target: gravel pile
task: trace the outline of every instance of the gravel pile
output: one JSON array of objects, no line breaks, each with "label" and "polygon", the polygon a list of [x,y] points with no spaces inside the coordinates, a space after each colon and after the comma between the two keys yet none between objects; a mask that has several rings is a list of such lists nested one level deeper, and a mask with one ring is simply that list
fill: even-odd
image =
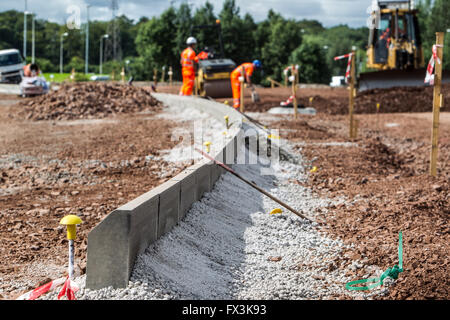
[{"label": "gravel pile", "polygon": [[[78,279],[82,288],[76,297],[80,299],[94,300],[99,299],[123,299],[132,300],[155,299],[322,299],[350,295],[356,298],[370,298],[374,295],[387,293],[386,286],[367,294],[346,291],[344,287],[345,283],[354,279],[345,275],[350,270],[364,269],[367,277],[373,277],[381,274],[382,270],[375,266],[366,266],[356,261],[344,269],[336,267],[335,262],[346,247],[339,241],[331,239],[317,231],[316,224],[303,220],[283,209],[283,214],[269,215],[270,210],[280,206],[227,173],[217,181],[214,189],[193,206],[183,221],[157,242],[151,245],[136,261],[129,286],[124,289],[106,288],[94,291],[84,289],[84,276]],[[318,198],[307,188],[292,182],[292,179],[306,179],[304,166],[281,161],[275,168],[275,175],[261,176],[261,165],[234,165],[235,170],[261,187],[312,217],[319,207],[323,213],[330,204],[330,200]]]},{"label": "gravel pile", "polygon": [[64,120],[81,119],[104,118],[112,115],[126,113],[132,113],[160,108],[163,105],[153,97],[150,92],[144,89],[131,86],[110,83],[94,82],[87,82],[85,83],[63,84],[58,90],[42,96],[32,99],[27,105],[19,114],[27,119],[37,120]]}]

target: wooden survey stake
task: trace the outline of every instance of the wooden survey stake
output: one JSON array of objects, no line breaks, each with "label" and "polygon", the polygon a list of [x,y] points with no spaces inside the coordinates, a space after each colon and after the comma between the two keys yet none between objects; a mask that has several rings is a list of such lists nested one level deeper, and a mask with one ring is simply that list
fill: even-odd
[{"label": "wooden survey stake", "polygon": [[294,65],[292,65],[292,74],[293,78],[292,85],[293,105],[294,109],[294,119],[297,119],[298,109],[298,105],[297,101],[296,92],[298,77],[298,71]]},{"label": "wooden survey stake", "polygon": [[349,120],[350,124],[349,133],[350,139],[356,138],[354,136],[354,128],[353,130],[354,122],[354,114],[353,116],[354,111],[355,89],[355,51],[352,51],[351,62],[350,86],[349,95]]},{"label": "wooden survey stake", "polygon": [[240,83],[240,110],[243,114],[245,108],[244,107],[244,89],[245,73],[245,69],[243,66],[242,69]]},{"label": "wooden survey stake", "polygon": [[432,145],[430,167],[430,175],[436,177],[437,175],[437,168],[438,146],[439,123],[440,119],[440,109],[443,104],[443,98],[441,92],[442,76],[443,56],[444,34],[443,32],[436,32],[436,41],[437,53],[438,61],[435,61],[434,89],[433,102],[433,116],[432,139]]}]

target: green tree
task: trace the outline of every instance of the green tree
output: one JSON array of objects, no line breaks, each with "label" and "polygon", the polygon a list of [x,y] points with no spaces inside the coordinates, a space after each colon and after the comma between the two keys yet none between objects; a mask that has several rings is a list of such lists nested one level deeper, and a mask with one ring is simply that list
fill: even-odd
[{"label": "green tree", "polygon": [[302,41],[301,31],[300,30],[297,23],[293,20],[287,20],[270,10],[268,17],[269,22],[268,27],[269,33],[265,35],[266,41],[261,50],[262,58],[262,64],[263,62],[265,72],[277,80],[282,80],[282,73],[284,69],[288,64],[289,58],[293,51],[301,45]]},{"label": "green tree", "polygon": [[71,58],[70,62],[65,64],[64,67],[64,72],[66,73],[70,73],[74,68],[77,73],[84,72],[85,64],[84,60],[81,58],[76,56]]},{"label": "green tree", "polygon": [[330,81],[330,73],[326,59],[326,53],[322,46],[319,43],[311,41],[304,41],[299,47],[292,52],[289,61],[290,64],[299,64],[299,72],[300,82],[313,83],[323,83],[328,84]]},{"label": "green tree", "polygon": [[157,68],[159,69],[163,66],[172,66],[180,71],[179,60],[179,54],[175,54],[177,30],[175,23],[176,19],[176,15],[175,10],[171,7],[164,12],[159,19],[155,17],[141,25],[138,31],[135,43],[137,51],[142,60],[139,61],[143,63],[141,66],[143,69],[141,75],[147,79],[151,79],[153,76],[153,68]]},{"label": "green tree", "polygon": [[221,21],[225,56],[234,60],[238,64],[251,60],[254,56],[255,41],[254,32],[256,26],[251,16],[246,15],[245,19],[241,19],[239,15],[240,8],[235,5],[235,0],[225,0],[221,11],[219,15]]},{"label": "green tree", "polygon": [[[218,53],[220,52],[220,46],[218,37],[217,33],[213,32],[209,29],[195,29],[192,35],[197,39],[198,43],[198,51],[202,50],[206,46]],[[192,20],[193,26],[199,26],[212,25],[210,26],[216,25],[217,18],[214,13],[214,7],[208,0],[204,5],[197,9],[194,15]]]},{"label": "green tree", "polygon": [[176,12],[175,25],[176,32],[175,39],[175,44],[172,48],[172,54],[178,56],[180,55],[182,51],[186,48],[186,41],[189,36],[192,36],[192,21],[191,12],[190,8],[188,4],[183,3]]},{"label": "green tree", "polygon": [[445,69],[450,68],[450,46],[448,45],[450,40],[450,35],[447,35],[447,30],[450,29],[450,2],[447,0],[435,0],[434,5],[429,16],[427,20],[428,24],[427,41],[425,41],[426,47],[425,53],[428,53],[426,60],[431,54],[431,49],[432,45],[436,43],[436,32],[444,32],[446,36],[445,37],[446,42],[444,46],[444,61],[443,65]]}]

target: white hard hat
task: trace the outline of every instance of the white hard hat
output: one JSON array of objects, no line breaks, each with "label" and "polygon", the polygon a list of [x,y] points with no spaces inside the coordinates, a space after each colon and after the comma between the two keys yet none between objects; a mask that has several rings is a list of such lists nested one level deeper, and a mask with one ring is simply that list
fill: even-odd
[{"label": "white hard hat", "polygon": [[189,37],[186,42],[188,44],[186,45],[197,44],[197,40],[193,37]]}]

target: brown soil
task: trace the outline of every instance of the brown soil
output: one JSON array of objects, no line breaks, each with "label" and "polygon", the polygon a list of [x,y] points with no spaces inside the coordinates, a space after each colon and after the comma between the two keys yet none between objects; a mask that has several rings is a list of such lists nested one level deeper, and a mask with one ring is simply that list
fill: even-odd
[{"label": "brown soil", "polygon": [[11,120],[9,114],[16,113],[22,105],[18,104],[10,107],[0,107],[0,147],[2,151],[0,159],[0,255],[4,263],[0,264],[0,292],[5,299],[19,295],[20,283],[28,283],[28,289],[32,289],[46,277],[39,270],[31,272],[31,265],[59,265],[63,273],[67,264],[67,244],[64,227],[59,226],[60,219],[67,214],[75,214],[81,217],[83,224],[79,226],[76,243],[77,271],[83,273],[85,269],[87,235],[94,226],[111,211],[167,180],[184,168],[158,159],[161,150],[171,149],[177,142],[171,141],[172,129],[183,124],[157,118],[152,114],[119,115],[113,119],[66,121],[44,121],[34,122],[15,119]]},{"label": "brown soil", "polygon": [[[357,95],[355,109],[357,113],[376,113],[376,107],[377,103],[380,103],[380,108],[383,113],[404,112],[432,112],[433,91],[433,87],[398,87],[400,88],[380,89],[368,90]],[[442,88],[442,92],[444,101],[450,101],[450,84],[445,84]],[[440,110],[442,111],[450,111],[450,107],[448,102],[445,107]]]},{"label": "brown soil", "polygon": [[25,105],[24,109],[20,111],[17,117],[22,119],[43,120],[49,120],[53,119],[58,120],[85,119],[96,119],[118,114],[139,112],[152,110],[154,111],[161,107],[161,104],[152,96],[148,90],[131,86],[111,83],[93,82],[79,83],[63,83],[58,91],[53,91],[49,94],[30,99]]},{"label": "brown soil", "polygon": [[[404,271],[390,289],[387,299],[450,299],[450,230],[448,218],[450,213],[449,189],[450,173],[450,130],[449,113],[443,113],[439,140],[438,179],[428,176],[431,124],[429,114],[382,113],[409,110],[431,110],[431,99],[426,88],[416,91],[396,89],[361,94],[357,99],[357,112],[374,113],[377,102],[381,104],[381,114],[356,115],[360,121],[359,138],[352,144],[348,144],[347,89],[335,89],[302,89],[298,91],[300,103],[309,106],[309,97],[313,97],[312,105],[320,112],[317,116],[302,116],[296,122],[285,116],[279,116],[279,121],[265,122],[272,128],[278,128],[282,136],[300,144],[298,150],[319,170],[310,174],[308,185],[319,194],[330,197],[348,198],[347,204],[333,206],[321,214],[323,231],[356,247],[334,263],[338,266],[346,266],[357,258],[366,265],[375,264],[384,269],[397,264],[397,250],[398,232],[403,230],[404,244]],[[9,107],[10,103],[0,106],[0,146],[3,151],[0,157],[0,255],[5,263],[0,265],[0,293],[9,298],[19,294],[12,284],[26,278],[31,289],[44,280],[40,273],[29,271],[31,262],[52,263],[64,267],[66,263],[66,242],[63,228],[57,225],[64,215],[71,213],[79,215],[85,221],[80,227],[76,246],[80,271],[84,271],[87,233],[110,211],[175,175],[182,169],[152,157],[177,143],[169,140],[171,131],[177,124],[148,115],[124,114],[98,122],[79,121],[26,121],[19,118],[10,119],[9,114],[18,114],[23,105]],[[263,102],[256,104],[250,103],[250,91],[246,89],[246,110],[263,112],[289,98],[290,90],[285,88],[267,89],[257,88]],[[177,93],[180,87],[157,87],[158,92]],[[365,273],[363,268],[349,274],[355,279],[361,279]],[[450,87],[446,86],[443,92],[446,98]],[[99,113],[97,118],[109,115]]]},{"label": "brown soil", "polygon": [[[422,87],[418,88],[410,87],[401,87],[389,89],[379,89],[358,93],[355,102],[355,113],[360,114],[377,113],[376,105],[380,102],[380,113],[386,113],[409,112],[428,112],[432,110],[433,92],[433,87]],[[316,109],[318,113],[323,113],[333,115],[343,115],[348,114],[348,107],[349,93],[346,88],[306,88],[304,89],[298,89],[297,94],[299,106],[308,107],[310,106]],[[286,101],[292,94],[291,88],[276,88],[272,89],[256,88],[261,100],[258,104],[251,101],[251,93],[250,89],[245,89],[245,111],[250,112],[265,112],[274,107],[280,107],[280,102]],[[444,101],[450,101],[450,84],[445,84],[442,89]],[[448,104],[440,111],[450,111],[450,106]],[[233,100],[229,98],[227,99],[217,99],[221,102],[227,101],[231,102]],[[312,98],[312,102],[310,104],[310,98]]]},{"label": "brown soil", "polygon": [[[420,114],[383,114],[358,116],[361,122],[359,139],[355,141],[355,145],[343,146],[333,146],[325,142],[348,142],[348,118],[344,116],[310,116],[297,121],[281,121],[270,124],[272,128],[280,128],[283,136],[295,142],[306,143],[300,151],[307,159],[314,160],[311,166],[318,166],[318,171],[310,175],[308,185],[321,194],[331,197],[345,197],[356,203],[331,206],[328,213],[322,215],[323,229],[331,235],[357,247],[348,252],[344,259],[336,260],[336,265],[349,265],[353,259],[362,260],[365,265],[375,264],[384,269],[398,264],[397,252],[398,232],[403,230],[404,260],[404,269],[386,299],[450,299],[450,227],[449,223],[450,209],[450,165],[450,122],[444,121],[441,125],[440,146],[437,178],[430,177],[428,173],[430,149],[431,122]],[[360,280],[365,273],[364,268],[348,275]],[[449,115],[444,113],[442,119],[447,119]],[[294,129],[299,131],[283,131],[283,129]],[[386,127],[386,123],[399,125]]]}]

